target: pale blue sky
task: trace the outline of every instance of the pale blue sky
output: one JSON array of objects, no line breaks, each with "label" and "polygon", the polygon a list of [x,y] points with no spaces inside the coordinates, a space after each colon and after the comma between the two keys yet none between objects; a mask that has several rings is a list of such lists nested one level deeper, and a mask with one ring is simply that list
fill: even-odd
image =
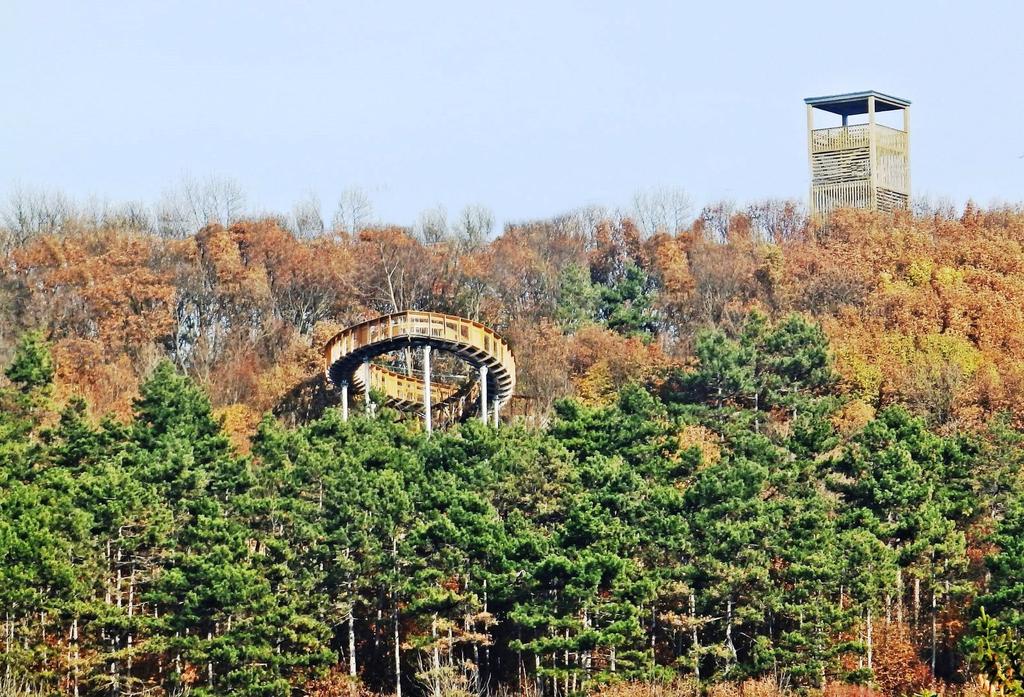
[{"label": "pale blue sky", "polygon": [[442,203],[452,214],[469,202],[486,204],[501,221],[545,217],[585,204],[626,206],[637,189],[676,185],[688,190],[697,206],[716,198],[805,197],[807,181],[804,97],[872,88],[912,100],[912,166],[915,194],[1009,201],[1024,200],[1024,6],[1015,2],[612,2],[155,2],[118,0],[61,2],[0,0],[0,193],[16,185],[61,189],[73,195],[152,201],[186,174],[233,177],[245,188],[252,208],[285,210],[310,190],[320,197],[328,216],[341,190],[355,185],[369,191],[379,218],[411,224],[420,210]]}]

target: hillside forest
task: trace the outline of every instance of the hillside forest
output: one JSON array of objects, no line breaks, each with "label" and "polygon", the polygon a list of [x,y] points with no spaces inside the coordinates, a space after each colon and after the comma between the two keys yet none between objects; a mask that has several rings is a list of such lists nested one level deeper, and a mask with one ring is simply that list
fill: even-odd
[{"label": "hillside forest", "polygon": [[[486,209],[470,207],[451,222],[437,210],[409,227],[372,224],[353,213],[326,224],[307,206],[285,215],[168,216],[133,204],[89,213],[62,199],[12,199],[2,217],[0,289],[0,694],[107,695],[531,695],[829,695],[1022,694],[1024,657],[1024,208],[923,206],[894,215],[848,210],[810,221],[793,202],[721,203],[684,217],[648,199],[627,213],[584,208],[549,220],[507,224],[496,234]],[[404,308],[448,312],[486,322],[507,339],[518,357],[517,396],[497,428],[473,420],[432,434],[380,403],[371,412],[358,400],[346,422],[324,377],[320,346],[344,325]]]}]

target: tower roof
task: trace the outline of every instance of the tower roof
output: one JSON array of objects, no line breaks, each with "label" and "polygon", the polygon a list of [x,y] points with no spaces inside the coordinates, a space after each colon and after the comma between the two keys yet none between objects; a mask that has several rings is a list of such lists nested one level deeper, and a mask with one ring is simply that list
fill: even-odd
[{"label": "tower roof", "polygon": [[912,103],[908,100],[884,94],[873,90],[835,95],[805,98],[805,103],[815,108],[832,113],[845,116],[864,114],[868,112],[868,97],[875,97],[875,112],[904,109]]}]

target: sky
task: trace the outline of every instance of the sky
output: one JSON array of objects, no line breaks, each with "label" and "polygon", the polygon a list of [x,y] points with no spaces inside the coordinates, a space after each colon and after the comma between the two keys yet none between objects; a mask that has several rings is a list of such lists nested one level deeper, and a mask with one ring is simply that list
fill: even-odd
[{"label": "sky", "polygon": [[467,204],[485,204],[500,222],[544,218],[584,205],[628,206],[635,192],[661,187],[685,188],[696,206],[724,199],[742,202],[772,197],[805,198],[808,182],[804,97],[872,89],[910,99],[913,194],[990,203],[1024,201],[1024,4],[1017,2],[705,2],[619,1],[418,2],[117,0],[60,2],[0,0],[0,195],[20,187],[62,191],[75,197],[154,201],[185,177],[226,177],[242,185],[251,209],[288,211],[295,201],[315,193],[328,219],[342,190],[356,188],[366,191],[380,220],[411,224],[422,210],[442,204],[452,215]]}]

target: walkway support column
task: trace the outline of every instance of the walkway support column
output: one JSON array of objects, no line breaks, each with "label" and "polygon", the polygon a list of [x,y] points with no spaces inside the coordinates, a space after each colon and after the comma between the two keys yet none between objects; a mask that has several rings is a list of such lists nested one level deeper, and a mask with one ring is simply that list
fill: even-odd
[{"label": "walkway support column", "polygon": [[423,347],[423,375],[424,389],[423,393],[424,413],[424,426],[427,433],[432,432],[432,416],[431,412],[432,408],[431,399],[431,367],[430,362],[431,348],[428,344]]},{"label": "walkway support column", "polygon": [[342,417],[343,421],[347,422],[349,417],[348,394],[349,384],[347,380],[341,381],[341,395]]},{"label": "walkway support column", "polygon": [[373,407],[370,395],[370,360],[364,360],[362,365],[364,389],[364,404],[367,414],[373,414]]},{"label": "walkway support column", "polygon": [[485,425],[488,424],[488,409],[487,386],[487,374],[488,370],[486,366],[480,366],[479,371],[480,412],[480,416],[481,420]]}]

